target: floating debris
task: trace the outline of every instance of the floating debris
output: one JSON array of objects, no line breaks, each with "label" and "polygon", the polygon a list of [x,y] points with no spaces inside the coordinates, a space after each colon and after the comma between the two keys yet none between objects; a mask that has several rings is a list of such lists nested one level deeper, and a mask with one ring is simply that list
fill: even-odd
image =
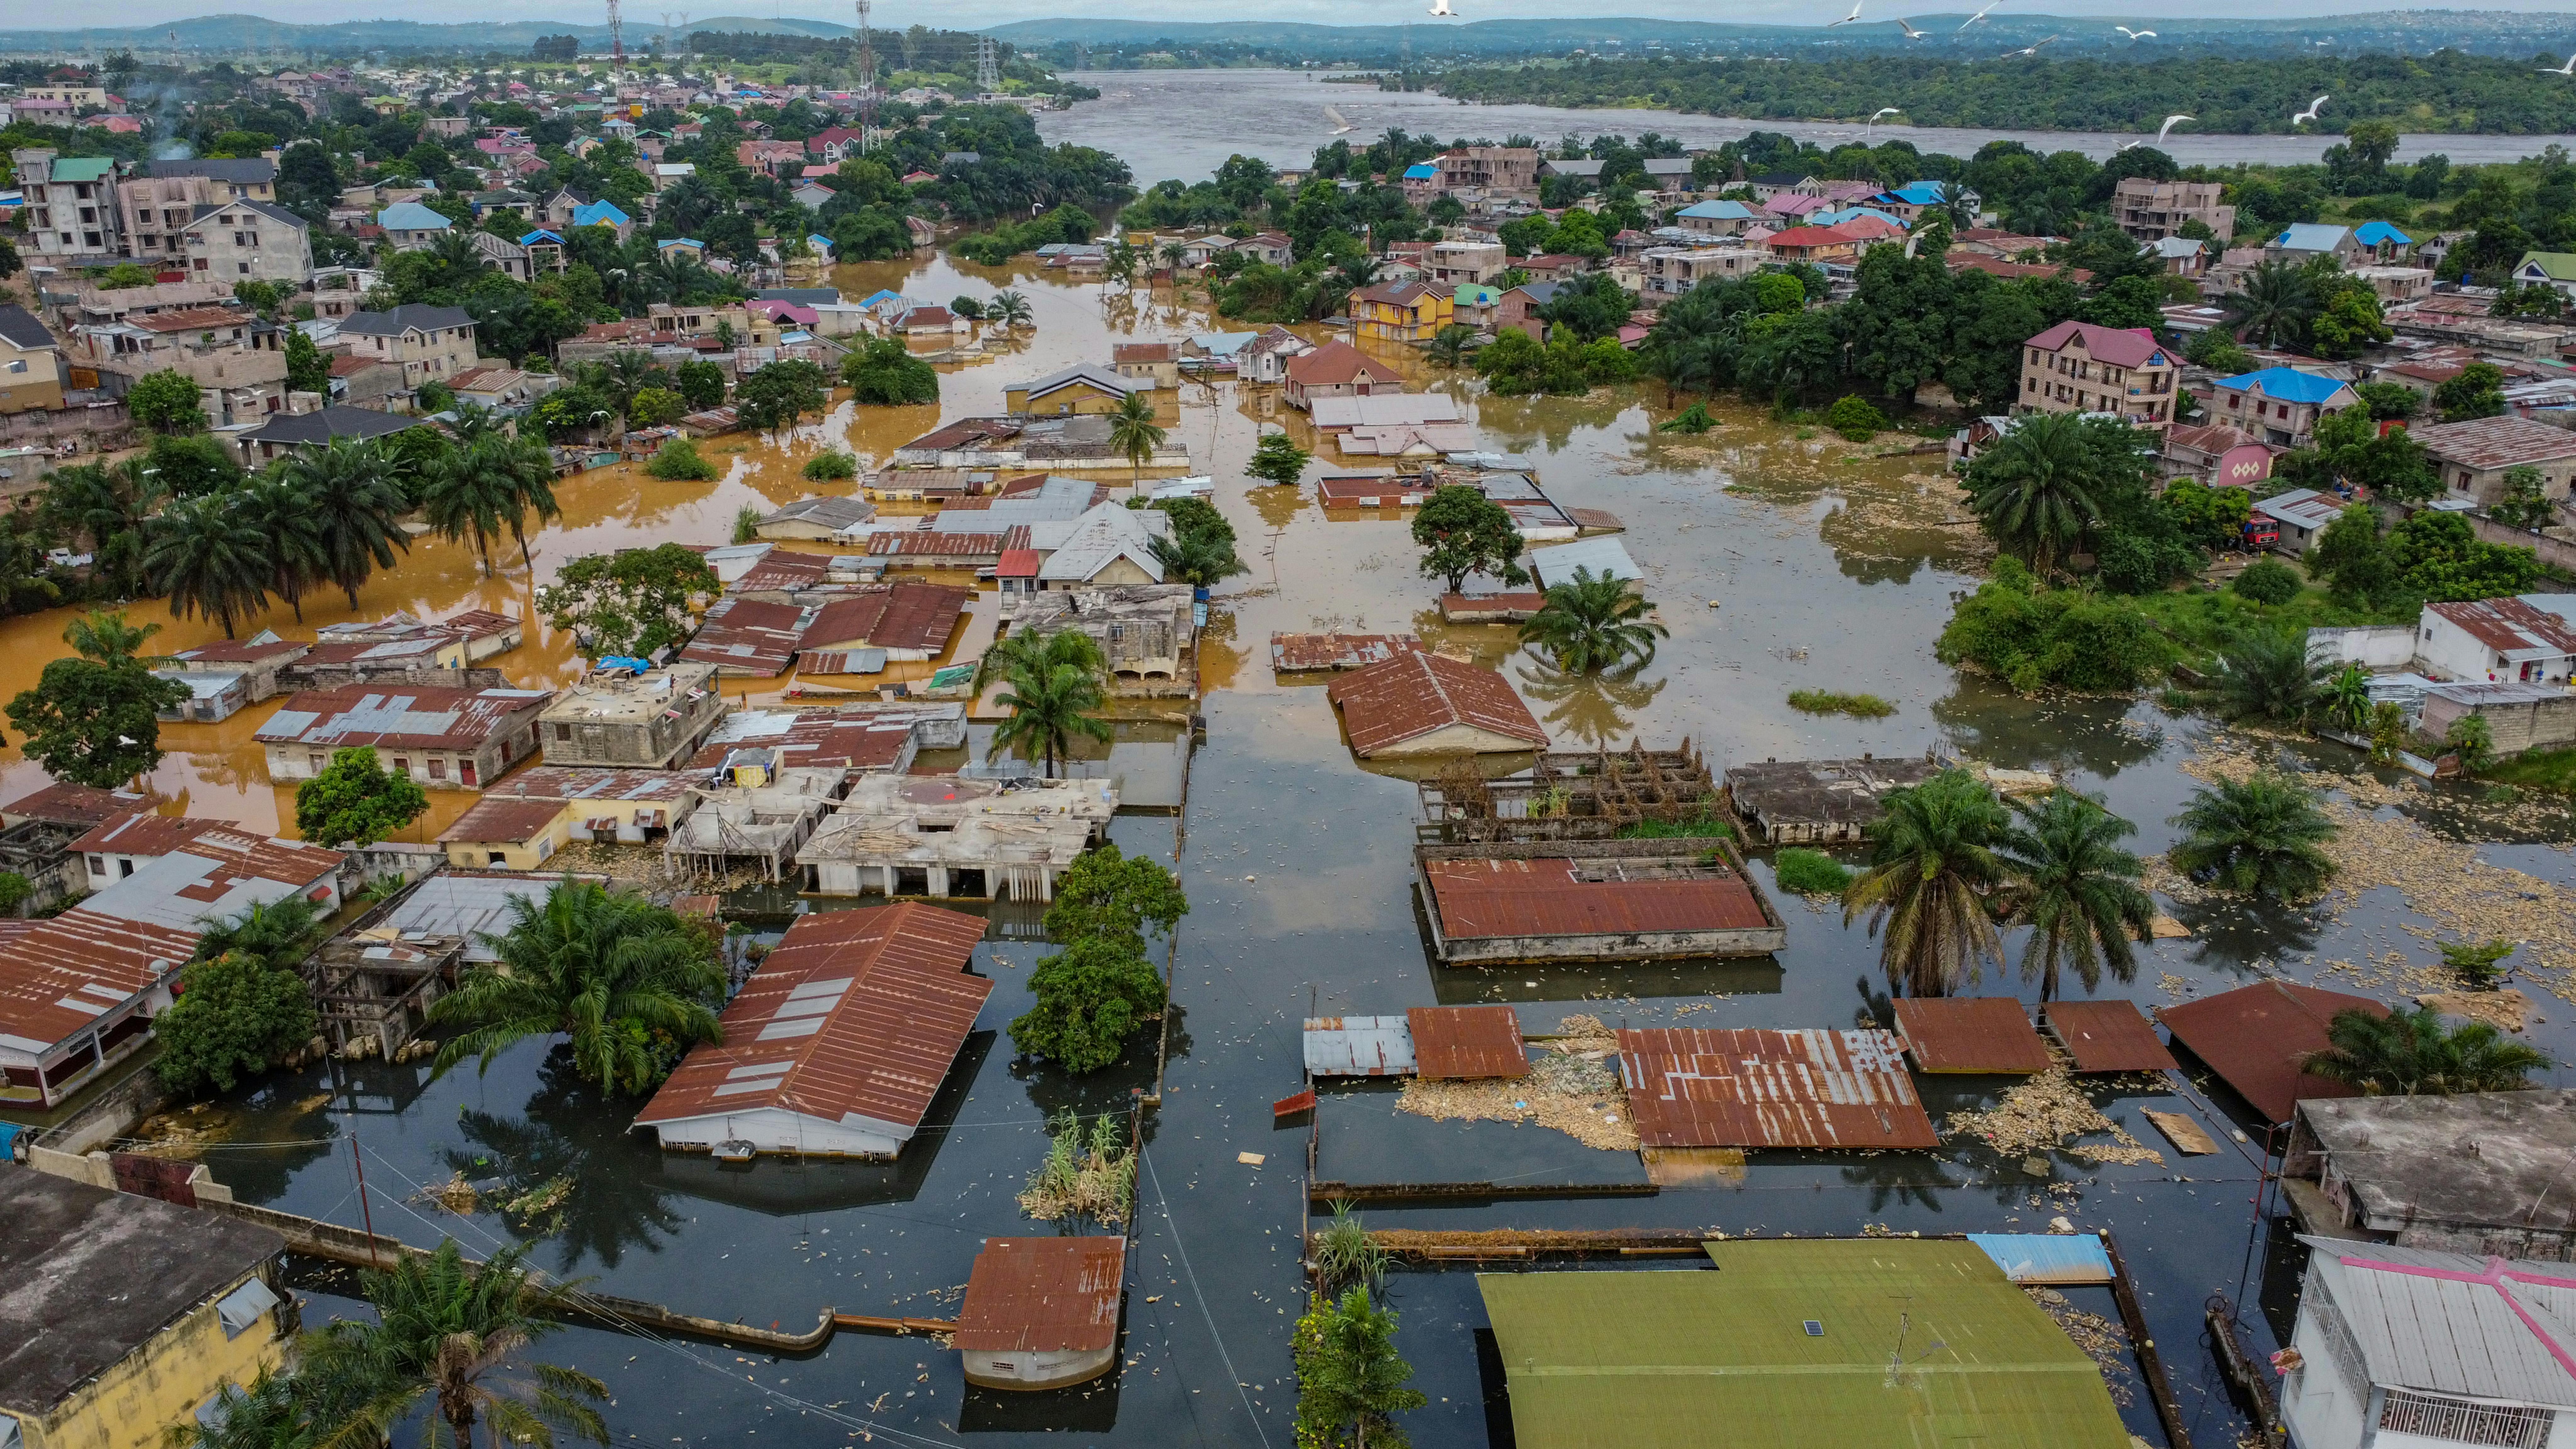
[{"label": "floating debris", "polygon": [[[2163,1157],[2102,1114],[2073,1078],[2062,1056],[2050,1070],[2006,1091],[1994,1109],[1949,1113],[1949,1135],[1974,1135],[2005,1156],[2037,1160],[2036,1154],[2057,1149],[2092,1165],[2163,1163]],[[2069,1138],[2110,1134],[2114,1145],[2068,1142]]]},{"label": "floating debris", "polygon": [[1463,1080],[1406,1079],[1400,1091],[1397,1110],[1438,1120],[1494,1120],[1514,1123],[1531,1122],[1565,1133],[1588,1146],[1611,1151],[1636,1151],[1640,1144],[1614,1064],[1618,1049],[1615,1037],[1596,1015],[1581,1014],[1564,1017],[1556,1040],[1531,1044],[1531,1072],[1525,1077]]},{"label": "floating debris", "polygon": [[1103,1114],[1087,1126],[1070,1108],[1049,1121],[1049,1152],[1017,1199],[1023,1211],[1044,1222],[1085,1215],[1105,1224],[1124,1223],[1132,1209],[1136,1164],[1125,1121],[1118,1114]]},{"label": "floating debris", "polygon": [[414,1196],[414,1201],[430,1205],[459,1216],[471,1216],[480,1210],[480,1199],[477,1190],[459,1170],[447,1182],[426,1187]]},{"label": "floating debris", "polygon": [[2024,1290],[2099,1367],[2114,1403],[2124,1408],[2134,1403],[2134,1376],[2128,1335],[2119,1323],[2076,1307],[2064,1294],[2043,1286],[2028,1286]]}]

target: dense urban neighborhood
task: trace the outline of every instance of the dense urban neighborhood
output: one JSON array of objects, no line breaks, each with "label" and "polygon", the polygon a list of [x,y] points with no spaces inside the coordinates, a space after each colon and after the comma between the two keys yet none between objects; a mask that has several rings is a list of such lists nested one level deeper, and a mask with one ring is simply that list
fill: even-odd
[{"label": "dense urban neighborhood", "polygon": [[[2546,1446],[2576,1439],[2576,1078],[2576,610],[2576,163],[2561,144],[2459,165],[2378,115],[2293,118],[2316,161],[2182,164],[2148,116],[2116,150],[1847,125],[1689,142],[1573,109],[1550,140],[1450,107],[1439,137],[1370,109],[1415,73],[1307,63],[1279,80],[1331,137],[1288,157],[1245,102],[1242,150],[1201,176],[1065,137],[1084,107],[1127,104],[1175,59],[883,24],[843,34],[671,17],[482,52],[206,53],[80,44],[0,62],[0,1445],[0,1449],[322,1449],[393,1442],[955,1444],[974,1434],[1265,1445],[1669,1445]],[[1576,56],[1449,75],[1451,93],[1583,103],[1634,64],[1722,110],[1749,62]]]}]

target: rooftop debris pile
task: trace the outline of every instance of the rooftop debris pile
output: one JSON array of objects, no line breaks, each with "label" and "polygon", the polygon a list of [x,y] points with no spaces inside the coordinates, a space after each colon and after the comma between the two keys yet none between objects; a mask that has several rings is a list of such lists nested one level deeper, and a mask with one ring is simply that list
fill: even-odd
[{"label": "rooftop debris pile", "polygon": [[1647,823],[1710,822],[1709,834],[1727,834],[1718,790],[1707,765],[1686,736],[1675,750],[1649,750],[1634,742],[1625,751],[1552,751],[1541,754],[1531,772],[1488,781],[1465,756],[1451,762],[1436,778],[1417,785],[1425,817],[1417,833],[1427,843],[1478,843],[1613,839]]},{"label": "rooftop debris pile", "polygon": [[[2008,1159],[2028,1157],[2049,1150],[2060,1150],[2089,1164],[2163,1164],[2164,1158],[2103,1114],[2076,1083],[2062,1058],[2044,1073],[2006,1091],[1995,1108],[1949,1113],[1947,1135],[1971,1135],[1980,1138]],[[2111,1145],[2071,1142],[2067,1139],[2107,1134],[2114,1140]]]},{"label": "rooftop debris pile", "polygon": [[1588,1146],[1609,1151],[1635,1151],[1640,1145],[1614,1064],[1618,1042],[1596,1015],[1572,1015],[1561,1020],[1558,1039],[1533,1044],[1527,1077],[1460,1080],[1409,1078],[1403,1082],[1397,1109],[1437,1120],[1493,1120],[1513,1123],[1532,1122],[1565,1133]]}]

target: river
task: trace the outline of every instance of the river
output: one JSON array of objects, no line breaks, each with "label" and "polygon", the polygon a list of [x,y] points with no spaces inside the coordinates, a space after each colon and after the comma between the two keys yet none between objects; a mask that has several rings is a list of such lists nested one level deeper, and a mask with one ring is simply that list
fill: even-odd
[{"label": "river", "polygon": [[[1430,963],[1412,899],[1413,784],[1351,759],[1321,686],[1271,675],[1263,646],[1272,631],[1417,628],[1500,666],[1563,745],[1691,742],[1713,762],[1953,748],[2003,767],[2054,770],[2141,827],[2134,847],[2157,852],[2195,781],[2180,768],[2215,727],[2141,699],[2019,699],[1934,661],[1930,649],[1956,594],[1978,583],[1975,533],[1948,525],[1942,482],[1921,457],[1883,456],[1724,401],[1718,431],[1692,440],[1658,433],[1660,389],[1620,388],[1581,398],[1498,399],[1400,352],[1411,377],[1466,399],[1483,445],[1526,454],[1562,503],[1617,513],[1671,637],[1633,678],[1564,676],[1495,627],[1441,630],[1402,518],[1320,511],[1310,491],[1250,485],[1240,470],[1264,426],[1306,427],[1235,384],[1186,390],[1175,429],[1217,485],[1252,572],[1218,587],[1202,656],[1207,742],[1194,753],[1184,817],[1121,816],[1113,838],[1176,865],[1185,889],[1166,1097],[1151,1111],[1119,1370],[1085,1392],[1014,1397],[965,1389],[957,1355],[922,1340],[844,1334],[817,1356],[789,1361],[576,1327],[534,1351],[607,1380],[620,1445],[794,1449],[1036,1442],[1289,1446],[1306,1129],[1265,1115],[1300,1084],[1300,1018],[1475,1001],[1511,1003],[1533,1031],[1585,1012],[1617,1025],[1834,1027],[1884,1019],[1875,941],[1837,912],[1774,893],[1790,934],[1775,960],[1696,966],[1451,970]],[[985,1236],[1052,1232],[1015,1205],[1054,1110],[1117,1111],[1154,1080],[1154,1034],[1139,1034],[1122,1063],[1083,1079],[1015,1059],[1006,1034],[1045,947],[1026,908],[1001,905],[973,966],[997,985],[922,1134],[894,1166],[766,1161],[740,1168],[661,1154],[626,1130],[637,1107],[576,1082],[544,1039],[433,1082],[426,1064],[333,1063],[271,1076],[182,1121],[206,1129],[201,1158],[245,1200],[478,1252],[526,1239],[539,1267],[695,1314],[803,1329],[820,1310],[947,1317]],[[2102,1108],[2148,1146],[2166,1147],[2141,1108],[2194,1115],[2223,1143],[2217,1156],[2120,1166],[2046,1153],[2040,1177],[1966,1136],[1924,1153],[1758,1153],[1736,1181],[1648,1198],[1486,1201],[1367,1211],[1376,1227],[1672,1227],[1742,1234],[2040,1230],[2053,1215],[2117,1232],[2199,1443],[2232,1443],[2243,1426],[2200,1343],[2200,1303],[2213,1290],[2263,1302],[2255,1347],[2274,1348],[2291,1252],[2253,1213],[2261,1159],[2196,1091],[2099,1088]],[[794,463],[840,430],[871,459],[934,422],[994,409],[1005,381],[1208,325],[1196,302],[922,258],[839,272],[845,294],[889,285],[926,299],[1018,286],[1039,312],[1017,355],[947,369],[938,408],[847,411],[785,446],[743,439],[721,484],[663,484],[618,470],[567,489],[567,521],[536,536],[540,577],[573,553],[628,541],[719,541],[737,506],[795,496]],[[2310,910],[2171,903],[2193,937],[2144,943],[2134,978],[2105,977],[2097,992],[2154,1006],[2272,975],[2394,995],[2389,953],[2427,960],[2434,919],[2384,887]],[[1328,1092],[1322,1120],[1324,1169],[1347,1180],[1584,1182],[1637,1168],[1547,1129],[1396,1116],[1380,1089]],[[1474,1271],[1401,1270],[1384,1290],[1427,1405],[1405,1421],[1423,1449],[1502,1444],[1509,1420],[1481,1361]],[[477,582],[467,562],[434,543],[366,594],[365,608],[507,606],[528,581]],[[177,742],[198,814],[276,808],[254,754],[196,738]],[[1899,707],[1879,721],[1802,715],[1784,702],[1797,687],[1877,691]],[[2478,858],[2576,889],[2564,846],[2489,843]],[[1924,1078],[1932,1114],[1993,1103],[2000,1078]],[[2348,750],[2280,751],[2327,785],[2376,788]],[[359,1311],[343,1274],[306,1275],[307,1321]],[[0,666],[27,673],[64,620],[13,624]],[[524,683],[560,678],[562,645],[548,640],[495,662]],[[424,1190],[457,1174],[484,1189],[469,1213],[434,1206]],[[2576,1035],[2551,1008],[2530,1035],[2559,1061],[2576,1054]],[[2166,1442],[2141,1394],[2122,1416],[2150,1445]],[[2032,999],[2031,983],[2008,973],[1980,989]],[[2398,795],[2410,808],[2463,796],[2450,789]],[[359,1200],[351,1139],[363,1145],[368,1198]],[[2075,1290],[2082,1308],[2111,1313],[2102,1290]]]},{"label": "river", "polygon": [[[1865,137],[1859,123],[1745,120],[1650,109],[1576,109],[1527,105],[1474,106],[1426,92],[1385,92],[1367,86],[1325,83],[1313,72],[1248,69],[1089,72],[1073,77],[1102,91],[1101,99],[1037,117],[1046,139],[1101,148],[1127,159],[1140,187],[1167,178],[1204,180],[1233,153],[1255,155],[1274,166],[1303,166],[1336,136],[1328,105],[1352,126],[1348,139],[1363,144],[1393,126],[1455,140],[1527,134],[1552,147],[1564,135],[1658,132],[1692,148],[1712,148],[1759,130],[1783,133],[1828,147]],[[2043,152],[2074,150],[2098,159],[2141,137],[2131,133],[2023,131],[1884,125],[1866,133],[1871,140],[1908,140],[1921,150],[1967,157],[1991,141],[2014,139]],[[2336,137],[2280,135],[2197,135],[2178,128],[2163,148],[2183,165],[2311,164]],[[2576,148],[2576,136],[2409,134],[2402,138],[2401,160],[2440,152],[2456,164],[2510,160],[2537,154],[2552,142]]]}]

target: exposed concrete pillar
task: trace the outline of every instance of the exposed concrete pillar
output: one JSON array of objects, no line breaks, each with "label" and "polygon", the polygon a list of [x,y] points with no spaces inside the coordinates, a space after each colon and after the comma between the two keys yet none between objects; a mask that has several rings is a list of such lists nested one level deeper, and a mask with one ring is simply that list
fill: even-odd
[{"label": "exposed concrete pillar", "polygon": [[945,897],[949,895],[950,876],[947,867],[943,865],[931,865],[926,869],[928,894],[935,897]]},{"label": "exposed concrete pillar", "polygon": [[883,893],[890,898],[897,893],[899,881],[899,868],[891,862],[882,867],[883,877]]}]

